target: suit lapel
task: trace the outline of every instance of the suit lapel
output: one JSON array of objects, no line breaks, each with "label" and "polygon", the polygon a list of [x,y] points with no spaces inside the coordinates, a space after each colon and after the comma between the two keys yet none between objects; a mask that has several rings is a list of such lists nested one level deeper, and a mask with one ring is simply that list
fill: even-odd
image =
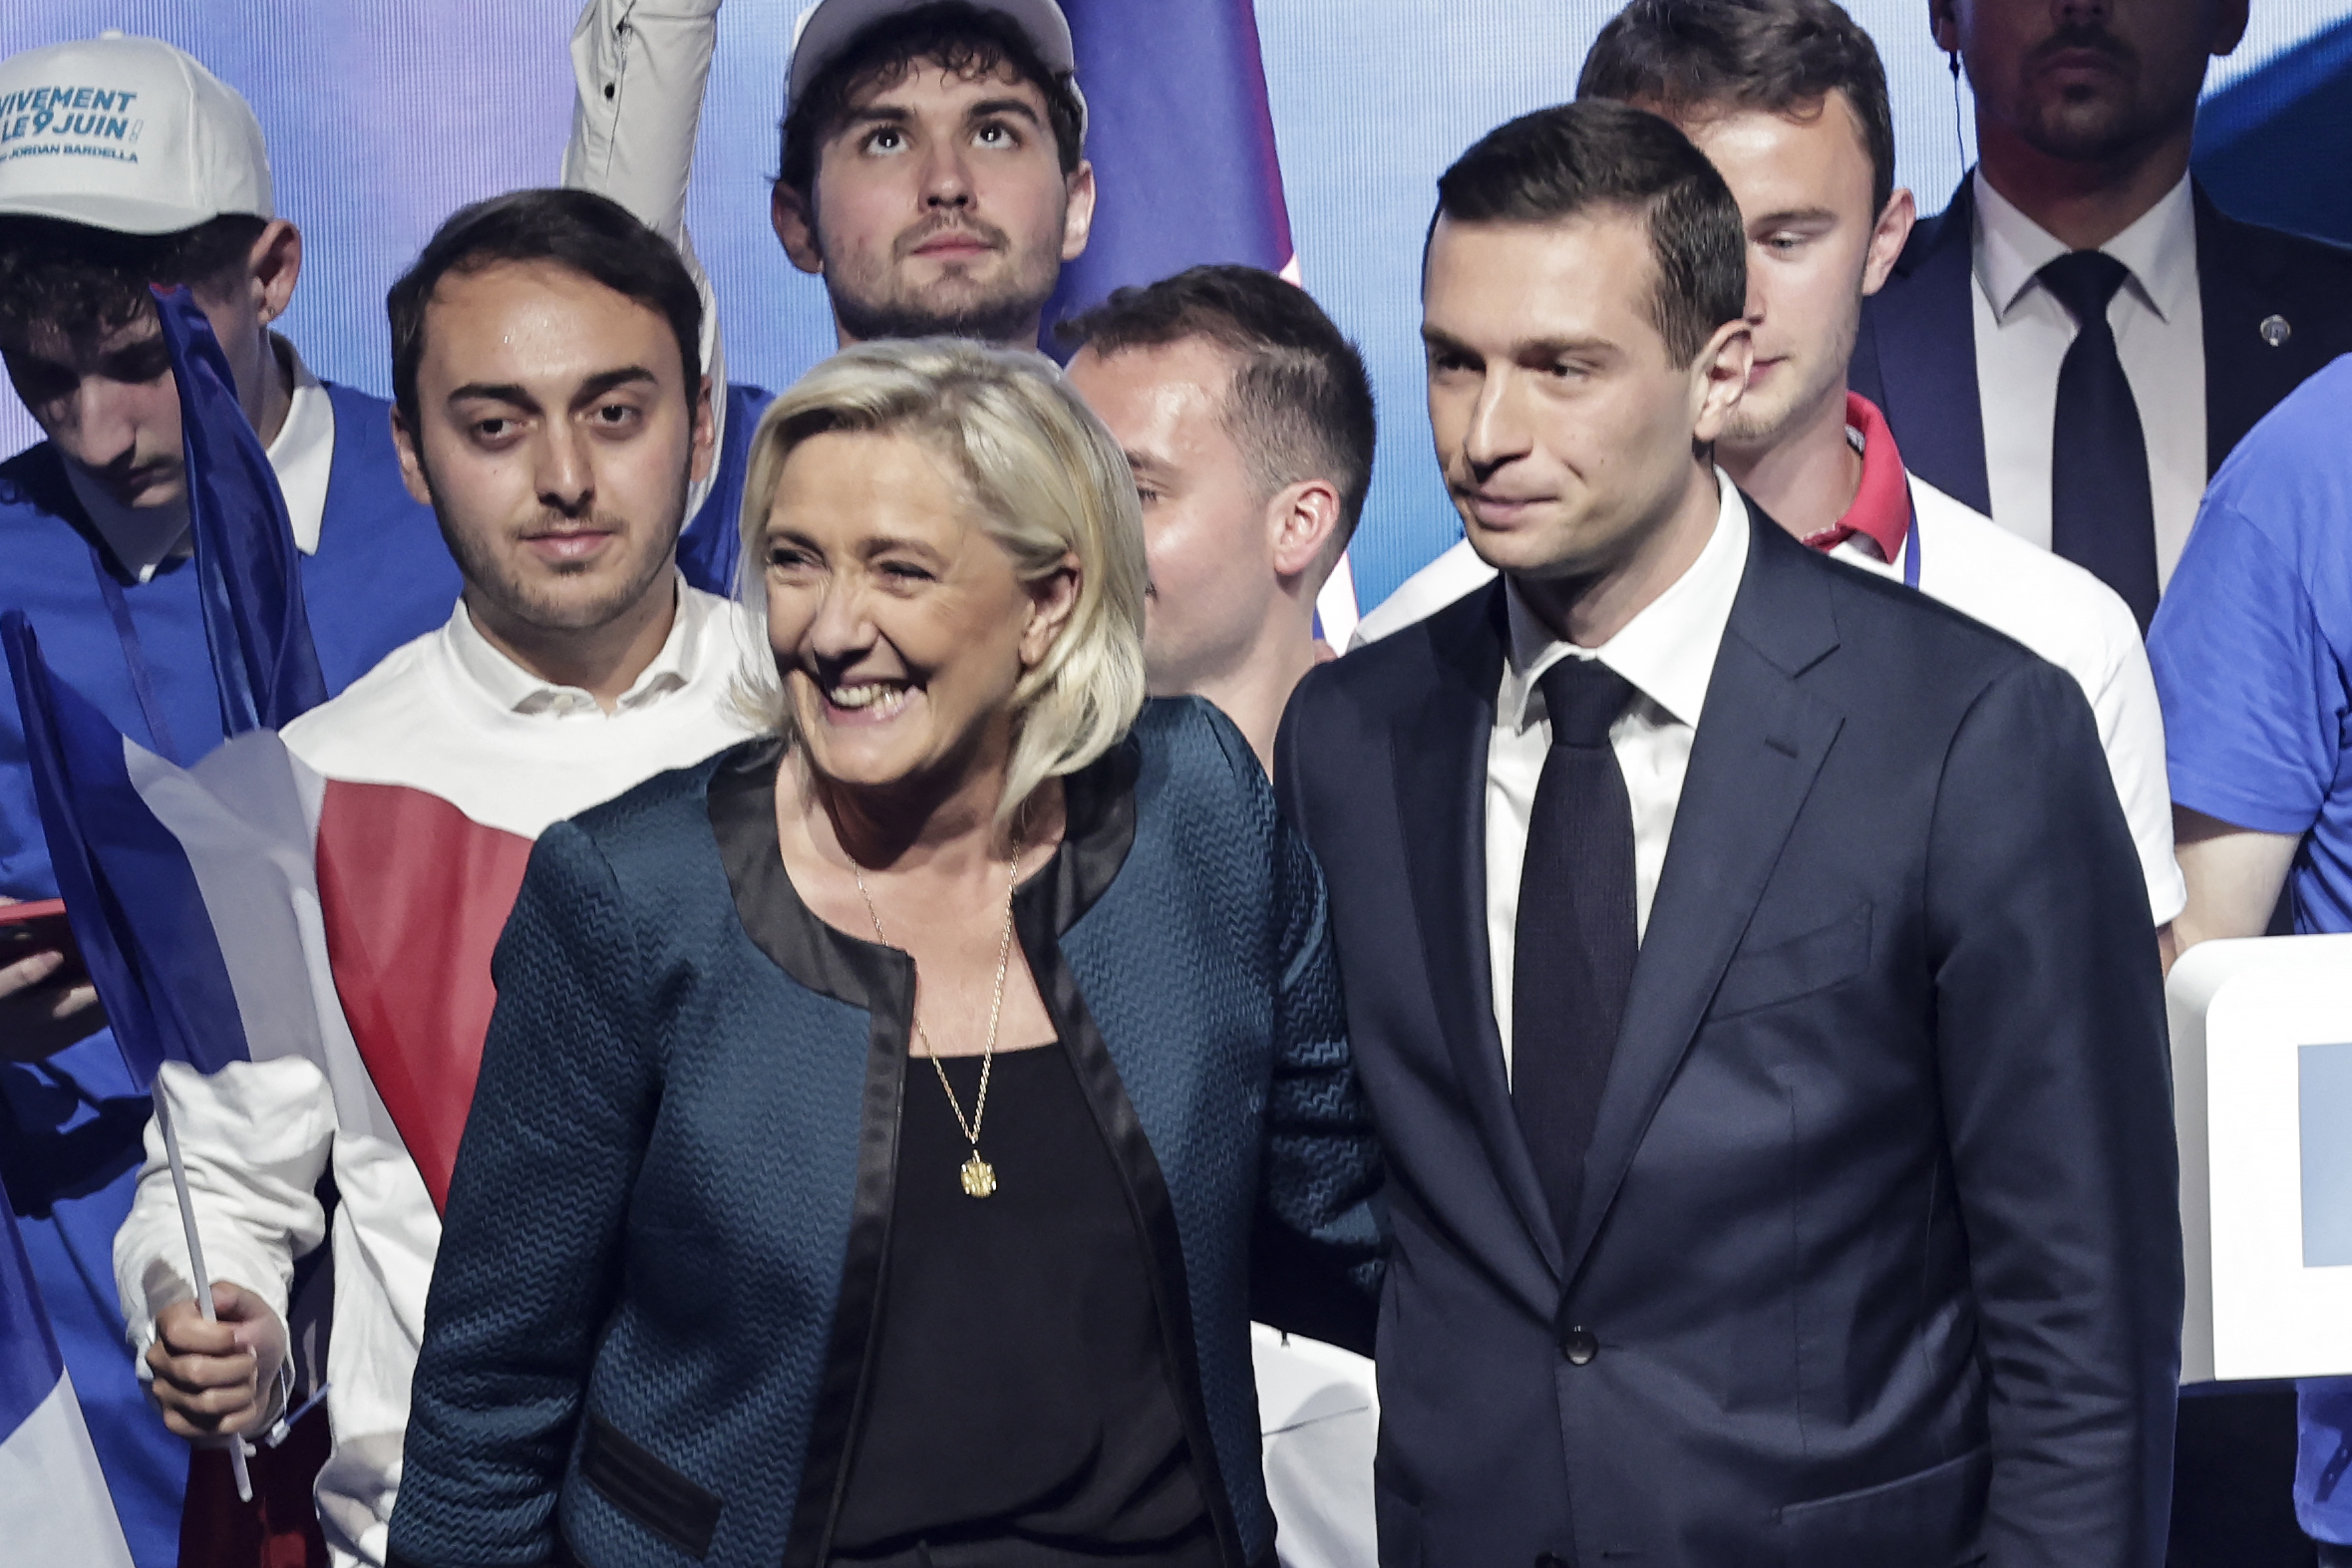
[{"label": "suit lapel", "polygon": [[1752,550],[1715,665],[1587,1159],[1583,1198],[1562,1278],[1572,1279],[1707,1009],[1839,730],[1843,716],[1803,692],[1797,677],[1839,645],[1825,586],[1800,545],[1751,504]]},{"label": "suit lapel", "polygon": [[1942,214],[1919,223],[1896,265],[1894,276],[1864,310],[1875,358],[1877,400],[1909,470],[1988,516],[1990,505],[1974,339],[1972,256],[1973,206],[1971,181],[1965,176]]},{"label": "suit lapel", "polygon": [[[2278,275],[2281,253],[2271,234],[2221,213],[2199,183],[2191,182],[2204,366],[2209,475],[2256,422],[2325,361],[2322,336],[2307,324],[2299,342]],[[2262,324],[2276,314],[2289,335],[2275,347],[2262,336]]]},{"label": "suit lapel", "polygon": [[1439,677],[1392,735],[1392,761],[1415,913],[1445,1043],[1490,1162],[1546,1266],[1557,1271],[1560,1250],[1538,1180],[1515,1119],[1494,1012],[1485,877],[1487,748],[1495,719],[1506,642],[1501,583],[1434,616],[1429,624]]}]

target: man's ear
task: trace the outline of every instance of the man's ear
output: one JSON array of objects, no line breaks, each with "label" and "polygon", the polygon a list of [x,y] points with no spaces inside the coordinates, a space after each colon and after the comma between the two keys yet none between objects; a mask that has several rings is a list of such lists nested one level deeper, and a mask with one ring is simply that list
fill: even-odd
[{"label": "man's ear", "polygon": [[[1283,488],[1267,502],[1267,521],[1271,562],[1278,577],[1288,582],[1329,566],[1328,557],[1337,555],[1329,547],[1337,534],[1342,505],[1338,490],[1330,481],[1318,478],[1297,482]],[[1319,577],[1305,585],[1310,591],[1321,587]]]},{"label": "man's ear", "polygon": [[397,403],[390,410],[390,424],[405,487],[413,498],[421,504],[433,505],[433,497],[416,436]]},{"label": "man's ear", "polygon": [[1089,241],[1097,196],[1095,176],[1091,161],[1083,160],[1066,178],[1066,206],[1061,259],[1066,264],[1082,255]]},{"label": "man's ear", "polygon": [[1928,10],[1932,36],[1937,49],[1949,55],[1957,55],[1960,49],[1956,0],[1929,0]]},{"label": "man's ear", "polygon": [[1056,569],[1026,585],[1032,601],[1032,614],[1020,640],[1020,658],[1025,669],[1033,669],[1041,664],[1067,625],[1074,612],[1083,582],[1083,566],[1076,552],[1068,552]]},{"label": "man's ear", "polygon": [[1753,359],[1752,331],[1744,318],[1721,324],[1692,364],[1693,442],[1701,447],[1714,444],[1745,389]]},{"label": "man's ear", "polygon": [[299,229],[287,219],[271,219],[256,240],[249,254],[248,266],[258,321],[265,326],[281,316],[290,304],[301,268],[303,248]]},{"label": "man's ear", "polygon": [[813,209],[798,191],[779,180],[772,188],[771,211],[772,226],[793,265],[804,273],[822,276],[824,267],[822,251],[817,240]]},{"label": "man's ear", "polygon": [[1874,225],[1866,254],[1861,293],[1866,297],[1879,291],[1900,255],[1915,221],[1915,199],[1907,187],[1897,187],[1890,194]]},{"label": "man's ear", "polygon": [[691,479],[698,483],[709,477],[716,456],[714,404],[714,390],[712,378],[706,374],[701,378],[692,409],[694,426],[692,442],[693,450]]}]

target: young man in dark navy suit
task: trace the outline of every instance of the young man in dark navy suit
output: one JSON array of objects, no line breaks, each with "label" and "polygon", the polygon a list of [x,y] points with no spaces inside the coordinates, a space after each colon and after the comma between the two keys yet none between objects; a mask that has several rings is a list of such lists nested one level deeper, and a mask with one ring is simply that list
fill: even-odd
[{"label": "young man in dark navy suit", "polygon": [[2248,0],[1929,0],[1934,39],[1969,75],[1980,160],[1940,215],[1920,221],[1887,283],[1869,302],[1849,374],[1854,390],[1878,404],[1914,472],[2005,526],[2095,570],[2147,618],[2184,545],[2206,479],[2251,426],[2307,376],[2352,347],[2352,252],[2229,217],[2188,170],[2197,100],[2209,59],[2232,52],[2246,28]]},{"label": "young man in dark navy suit", "polygon": [[2157,949],[2138,863],[2080,687],[2020,646],[1920,594],[1818,555],[1744,500],[1710,456],[1750,372],[1741,214],[1718,172],[1668,122],[1613,103],[1586,102],[1533,114],[1492,133],[1444,175],[1423,273],[1430,415],[1440,464],[1470,538],[1501,581],[1304,679],[1278,740],[1277,787],[1325,867],[1353,1048],[1386,1149],[1394,1240],[1378,1331],[1380,1559],[1388,1568],[1628,1563],[1879,1568],[1912,1563],[2148,1568],[2162,1562],[2182,1294],[2174,1134]]},{"label": "young man in dark navy suit", "polygon": [[[1879,404],[1912,470],[2014,531],[2092,568],[2134,605],[2145,628],[2185,542],[2207,479],[2253,425],[2308,376],[2352,348],[2352,252],[2229,217],[2188,171],[2196,104],[2209,59],[2233,51],[2247,23],[2248,0],[1929,0],[1935,40],[1968,70],[1981,160],[1940,215],[1918,223],[1885,286],[1868,301],[1848,376],[1855,391]],[[2284,1568],[2312,1560],[2288,1502],[2295,1450],[2294,1394],[2283,1390],[2192,1395],[2182,1404],[2173,1546],[2175,1568]],[[2084,343],[2079,316],[2058,294],[2081,285],[2067,270],[2107,266],[2106,336]]]}]

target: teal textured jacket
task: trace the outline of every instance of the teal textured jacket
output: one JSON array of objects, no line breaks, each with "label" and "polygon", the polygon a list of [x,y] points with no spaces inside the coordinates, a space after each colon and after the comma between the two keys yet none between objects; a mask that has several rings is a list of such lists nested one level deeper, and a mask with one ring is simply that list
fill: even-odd
[{"label": "teal textured jacket", "polygon": [[[915,974],[903,953],[839,932],[807,910],[784,873],[773,812],[780,744],[763,741],[654,780],[540,838],[494,963],[500,998],[448,1205],[392,1529],[394,1563],[422,1568],[575,1561],[597,1567],[824,1563],[847,1471],[880,1296]],[[1273,1562],[1248,1336],[1250,1316],[1367,1348],[1381,1247],[1377,1155],[1346,1044],[1322,878],[1236,730],[1204,702],[1152,702],[1127,741],[1065,782],[1069,825],[1058,853],[1015,896],[1018,938],[1142,1221],[1152,1285],[1183,1420],[1226,1562],[1248,1568]]]}]

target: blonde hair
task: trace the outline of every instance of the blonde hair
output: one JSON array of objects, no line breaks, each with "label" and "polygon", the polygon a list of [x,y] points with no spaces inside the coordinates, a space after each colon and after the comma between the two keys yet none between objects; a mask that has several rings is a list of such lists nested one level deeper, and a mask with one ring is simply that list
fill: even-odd
[{"label": "blonde hair", "polygon": [[1082,770],[1124,737],[1140,711],[1146,689],[1143,641],[1147,577],[1142,520],[1134,478],[1117,444],[1046,358],[952,338],[866,342],[822,362],[770,405],[752,439],[741,509],[740,594],[763,634],[738,686],[737,702],[756,723],[795,742],[795,720],[766,637],[765,542],[774,498],[786,461],[803,442],[825,433],[900,433],[925,442],[964,475],[979,506],[985,531],[1006,551],[1024,585],[1049,576],[1073,553],[1080,563],[1077,601],[1051,647],[1014,687],[1014,746],[998,816],[1000,823],[1045,780]]}]

